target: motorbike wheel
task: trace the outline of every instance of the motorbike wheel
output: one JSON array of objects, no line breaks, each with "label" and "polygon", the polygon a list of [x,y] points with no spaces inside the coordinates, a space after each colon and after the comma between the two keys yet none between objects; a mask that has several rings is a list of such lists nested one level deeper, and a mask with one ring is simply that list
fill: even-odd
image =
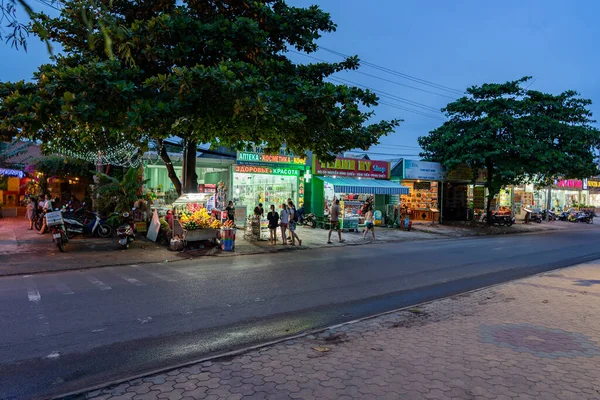
[{"label": "motorbike wheel", "polygon": [[103,238],[108,238],[112,236],[112,229],[109,225],[105,224],[100,224],[102,225],[99,225],[97,232],[100,237]]},{"label": "motorbike wheel", "polygon": [[34,226],[37,231],[40,231],[43,225],[43,219],[39,218],[38,218],[34,221]]},{"label": "motorbike wheel", "polygon": [[313,230],[314,229],[317,227],[317,223],[316,220],[314,220],[310,222],[310,226]]},{"label": "motorbike wheel", "polygon": [[510,221],[506,221],[506,226],[512,226],[513,223],[512,220],[508,220]]},{"label": "motorbike wheel", "polygon": [[69,240],[74,239],[77,234],[69,229],[70,225],[69,224],[65,222],[66,235]]},{"label": "motorbike wheel", "polygon": [[63,242],[62,238],[58,239],[56,239],[56,244],[60,252],[65,252],[65,244]]}]

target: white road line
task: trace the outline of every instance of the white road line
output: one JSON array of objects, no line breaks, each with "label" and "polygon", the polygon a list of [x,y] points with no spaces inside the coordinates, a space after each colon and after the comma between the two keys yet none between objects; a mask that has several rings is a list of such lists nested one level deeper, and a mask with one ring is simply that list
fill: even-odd
[{"label": "white road line", "polygon": [[62,283],[58,282],[56,282],[54,286],[62,295],[71,295],[75,293],[66,285]]},{"label": "white road line", "polygon": [[177,280],[173,278],[164,275],[157,272],[153,271],[151,267],[149,267],[143,268],[137,265],[132,265],[131,267],[160,279],[169,282],[177,282]]},{"label": "white road line", "polygon": [[30,288],[26,291],[28,292],[28,297],[30,302],[34,302],[36,303],[40,301],[41,300],[41,296],[38,290],[34,288]]},{"label": "white road line", "polygon": [[119,274],[120,277],[128,282],[137,286],[145,286],[146,284],[134,278],[128,277],[129,276]]},{"label": "white road line", "polygon": [[86,276],[86,277],[88,281],[97,287],[101,290],[105,291],[106,290],[111,290],[112,288],[101,281],[99,280],[95,277],[91,275]]}]

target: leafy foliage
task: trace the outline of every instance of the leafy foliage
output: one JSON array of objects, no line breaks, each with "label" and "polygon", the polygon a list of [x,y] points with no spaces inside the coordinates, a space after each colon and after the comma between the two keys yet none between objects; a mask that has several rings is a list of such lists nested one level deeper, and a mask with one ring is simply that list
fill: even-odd
[{"label": "leafy foliage", "polygon": [[519,80],[498,84],[485,84],[467,89],[468,95],[448,104],[444,110],[449,119],[442,126],[419,138],[419,143],[424,150],[421,155],[429,160],[441,162],[449,171],[461,164],[467,164],[475,171],[487,168],[487,184],[490,200],[505,186],[530,181],[539,184],[547,184],[556,177],[573,178],[583,178],[592,176],[598,173],[595,155],[600,146],[600,132],[592,126],[591,113],[586,107],[592,104],[590,100],[577,98],[577,92],[567,91],[557,96],[522,88],[522,84],[528,81],[529,76]]},{"label": "leafy foliage", "polygon": [[23,142],[18,140],[13,140],[9,142],[4,142],[0,141],[0,168],[9,168],[11,165],[11,160],[26,152],[28,147],[29,147],[30,143]]},{"label": "leafy foliage", "polygon": [[[335,31],[335,25],[328,14],[313,6],[306,8],[290,7],[282,0],[249,1],[229,0],[189,0],[185,1],[161,0],[153,2],[66,0],[59,18],[36,13],[33,32],[39,35],[46,31],[49,39],[60,44],[65,51],[35,73],[35,83],[6,83],[0,87],[0,99],[6,112],[0,111],[0,129],[17,128],[26,136],[48,141],[66,137],[74,146],[107,141],[111,143],[131,142],[144,145],[150,140],[159,140],[174,136],[182,137],[190,154],[195,153],[196,143],[209,142],[240,148],[248,143],[265,144],[269,150],[277,150],[283,144],[299,155],[311,149],[320,159],[328,160],[340,152],[357,148],[366,150],[399,124],[399,120],[372,122],[373,112],[363,112],[362,107],[376,106],[378,97],[367,90],[326,82],[325,78],[337,72],[358,68],[358,59],[353,56],[340,63],[296,65],[284,55],[289,47],[309,53],[317,49],[316,41],[322,33]],[[115,57],[109,57],[101,45],[109,36]],[[194,179],[195,158],[184,165]],[[163,159],[169,167],[168,153],[163,152]],[[187,181],[188,190],[198,185]]]},{"label": "leafy foliage", "polygon": [[91,176],[90,169],[92,165],[82,160],[61,157],[59,156],[46,156],[48,157],[41,158],[35,161],[27,170],[32,170],[41,173],[47,177],[55,176],[60,177],[66,177],[70,176],[75,177],[87,177]]},{"label": "leafy foliage", "polygon": [[142,169],[130,168],[123,176],[121,180],[97,171],[96,174],[100,179],[100,183],[94,191],[99,197],[99,205],[98,209],[102,211],[108,211],[107,208],[114,206],[112,210],[122,213],[131,210],[134,203],[138,200],[141,189],[149,180],[143,180],[143,173]]}]

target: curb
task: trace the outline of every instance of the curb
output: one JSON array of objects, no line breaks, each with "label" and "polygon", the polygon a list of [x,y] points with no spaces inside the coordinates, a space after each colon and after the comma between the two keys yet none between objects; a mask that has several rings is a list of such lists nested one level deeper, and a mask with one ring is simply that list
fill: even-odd
[{"label": "curb", "polygon": [[143,378],[210,361],[217,361],[221,359],[238,356],[256,350],[272,346],[292,340],[301,339],[345,326],[351,325],[383,316],[400,312],[437,302],[446,299],[479,292],[497,287],[508,285],[521,280],[528,279],[544,275],[551,271],[573,268],[587,263],[590,261],[585,261],[576,264],[539,273],[529,276],[511,280],[459,293],[452,295],[410,305],[361,318],[322,328],[310,330],[302,333],[258,344],[227,352],[157,369],[123,378],[116,379],[107,383],[96,385],[59,395],[50,398],[51,400],[68,399],[73,399],[84,394],[112,387],[130,381]]}]

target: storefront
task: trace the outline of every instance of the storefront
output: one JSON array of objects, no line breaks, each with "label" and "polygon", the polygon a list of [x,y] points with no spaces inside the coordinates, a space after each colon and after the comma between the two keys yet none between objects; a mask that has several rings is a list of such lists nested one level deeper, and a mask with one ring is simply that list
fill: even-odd
[{"label": "storefront", "polygon": [[380,161],[364,159],[338,158],[329,163],[322,163],[315,157],[313,161],[312,168],[316,178],[312,180],[310,187],[311,209],[319,221],[324,221],[328,218],[331,207],[335,200],[340,200],[340,205],[342,209],[342,229],[351,230],[356,229],[364,223],[361,211],[364,204],[367,200],[372,199],[375,221],[376,225],[387,224],[389,219],[393,219],[393,208],[399,204],[393,199],[408,192],[408,188],[402,186],[397,183],[389,181],[390,175],[390,163],[386,161]]},{"label": "storefront", "polygon": [[0,168],[0,208],[4,217],[13,216],[17,216],[17,209],[22,206],[21,199],[25,193],[24,188],[28,180],[25,176],[24,172],[20,170]]},{"label": "storefront", "polygon": [[443,199],[443,212],[444,220],[449,221],[467,221],[481,216],[485,209],[487,191],[485,186],[486,182],[487,174],[485,170],[479,170],[476,176],[472,170],[468,165],[462,164],[447,173],[441,198]]},{"label": "storefront", "polygon": [[[259,146],[252,152],[238,152],[236,160],[232,173],[232,200],[237,210],[242,208],[247,216],[252,215],[254,208],[261,202],[266,212],[272,204],[278,209],[283,203],[287,203],[289,197],[299,209],[304,203],[304,172],[306,168],[306,158],[296,156],[282,149],[278,155],[265,154]],[[243,222],[236,218],[236,223]]]},{"label": "storefront", "polygon": [[585,179],[584,183],[587,188],[588,192],[588,198],[587,205],[595,208],[598,215],[600,212],[600,178],[590,178],[586,180]]},{"label": "storefront", "polygon": [[435,222],[440,220],[440,209],[441,183],[443,179],[443,171],[440,163],[432,162],[402,159],[394,168],[392,172],[392,180],[399,182],[403,186],[407,187],[410,191],[400,197],[400,202],[403,207],[407,207],[409,214],[414,221],[430,221]]},{"label": "storefront", "polygon": [[584,190],[584,181],[580,180],[556,180],[551,191],[551,208],[557,211],[569,210],[567,209],[577,207],[588,205],[588,195],[587,190]]}]

